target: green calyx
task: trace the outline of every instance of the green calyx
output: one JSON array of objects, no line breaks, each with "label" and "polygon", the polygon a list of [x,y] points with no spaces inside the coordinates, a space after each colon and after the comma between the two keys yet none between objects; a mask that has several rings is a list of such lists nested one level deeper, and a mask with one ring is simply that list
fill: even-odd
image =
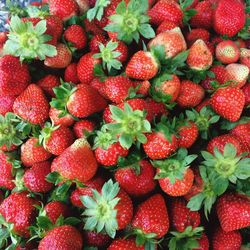
[{"label": "green calyx", "polygon": [[199,243],[198,241],[201,237],[202,233],[204,230],[204,228],[202,227],[197,227],[193,229],[192,226],[188,226],[183,232],[169,232],[173,235],[172,236],[168,244],[169,250],[190,250],[194,249],[199,248]]},{"label": "green calyx", "polygon": [[192,16],[193,16],[198,12],[194,9],[186,9],[195,1],[193,0],[179,0],[179,3],[181,8],[183,12],[183,24],[185,24],[189,26],[189,24],[188,23]]},{"label": "green calyx", "polygon": [[156,244],[159,243],[154,239],[158,236],[154,233],[147,233],[149,234],[144,233],[141,229],[134,229],[132,233],[131,234],[136,236],[136,245],[139,246],[144,246],[146,250],[147,249],[155,249]]},{"label": "green calyx", "polygon": [[154,31],[148,22],[149,22],[149,18],[147,14],[148,8],[148,0],[131,0],[127,6],[124,0],[119,3],[116,9],[116,14],[109,17],[111,23],[107,25],[104,29],[110,32],[118,32],[118,39],[123,41],[129,45],[134,39],[138,43],[140,35],[148,39],[152,38],[156,35]]},{"label": "green calyx", "polygon": [[137,141],[143,144],[147,142],[147,139],[144,133],[151,132],[151,125],[146,118],[146,112],[139,110],[133,110],[128,103],[124,103],[124,110],[121,109],[115,106],[110,105],[110,110],[112,114],[111,117],[115,122],[104,125],[105,129],[106,129],[116,136],[119,135],[119,141],[122,147],[128,149]]},{"label": "green calyx", "polygon": [[8,35],[8,39],[4,46],[4,54],[10,54],[14,56],[19,57],[21,61],[25,60],[29,60],[38,58],[43,61],[46,57],[46,56],[51,57],[57,55],[57,51],[55,46],[46,43],[51,40],[51,36],[45,34],[46,30],[46,21],[42,20],[34,26],[33,26],[32,22],[24,22],[17,16],[11,17],[10,26],[10,31]]},{"label": "green calyx", "polygon": [[104,13],[104,9],[109,5],[110,5],[111,1],[109,0],[97,0],[94,7],[88,10],[87,13],[87,18],[90,22],[91,21],[96,18],[96,19],[100,21]]},{"label": "green calyx", "polygon": [[111,238],[114,238],[118,229],[118,224],[116,216],[117,216],[117,211],[115,208],[118,203],[120,199],[117,195],[120,189],[118,183],[114,183],[110,180],[104,184],[100,193],[96,190],[93,189],[93,197],[87,196],[81,196],[80,199],[83,204],[86,208],[83,214],[85,223],[84,228],[85,230],[94,231],[98,233],[103,232],[107,233]]},{"label": "green calyx", "polygon": [[108,42],[106,46],[104,46],[101,42],[99,45],[100,53],[94,54],[93,57],[96,58],[101,58],[102,60],[103,68],[107,68],[110,73],[111,69],[112,68],[117,69],[117,70],[121,69],[122,65],[120,61],[114,58],[120,57],[121,53],[117,51],[116,50],[118,46],[118,42],[113,42],[112,40]]},{"label": "green calyx", "polygon": [[26,9],[21,7],[19,3],[19,1],[16,1],[6,0],[6,4],[3,8],[3,10],[8,11],[11,16],[16,16],[16,15],[20,17],[26,17],[27,15],[27,11]]},{"label": "green calyx", "polygon": [[185,172],[190,165],[197,157],[197,155],[188,155],[188,151],[184,148],[180,148],[177,153],[177,154],[169,158],[164,160],[160,160],[152,161],[153,166],[160,169],[160,172],[156,174],[155,179],[169,178],[170,182],[173,184],[175,183],[176,179],[182,180],[184,176]]},{"label": "green calyx", "polygon": [[109,146],[117,142],[118,140],[118,138],[109,132],[104,128],[102,128],[101,131],[97,131],[97,136],[95,138],[94,142],[94,146],[93,148],[95,149],[99,147],[100,147],[105,150],[107,150]]},{"label": "green calyx", "polygon": [[38,7],[36,6],[28,6],[27,9],[28,16],[32,18],[38,18],[36,17],[43,18],[44,18],[50,15],[49,8],[49,6],[47,5],[43,5]]}]

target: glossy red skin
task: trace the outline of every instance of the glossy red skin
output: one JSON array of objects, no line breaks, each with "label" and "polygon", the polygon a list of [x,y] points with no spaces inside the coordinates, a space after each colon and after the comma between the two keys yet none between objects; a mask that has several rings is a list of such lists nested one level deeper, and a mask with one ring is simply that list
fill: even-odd
[{"label": "glossy red skin", "polygon": [[34,137],[29,139],[21,146],[21,159],[22,163],[26,166],[30,166],[35,164],[36,163],[42,162],[45,161],[51,157],[51,154],[44,149],[43,146],[39,146],[38,143],[38,139]]},{"label": "glossy red skin", "polygon": [[64,81],[67,82],[71,82],[75,84],[78,84],[80,81],[77,75],[77,63],[72,63],[68,65],[65,70],[64,75]]},{"label": "glossy red skin", "polygon": [[93,232],[89,231],[84,231],[83,235],[84,239],[84,241],[88,246],[101,247],[107,246],[111,240],[111,239],[108,235],[100,233]]},{"label": "glossy red skin", "polygon": [[135,239],[128,238],[126,239],[121,239],[117,238],[119,239],[114,239],[111,244],[107,249],[108,250],[121,250],[125,249],[130,250],[144,250],[144,246],[137,246],[135,240]]},{"label": "glossy red skin", "polygon": [[151,133],[146,135],[147,139],[147,142],[144,144],[143,145],[144,150],[148,157],[154,160],[155,159],[163,159],[168,157],[176,151],[178,147],[177,139],[173,134],[172,137],[172,142],[170,142],[166,139],[162,133],[158,132],[153,132]]},{"label": "glossy red skin", "polygon": [[48,74],[37,82],[37,85],[47,94],[52,97],[56,97],[55,96],[53,89],[53,88],[58,86],[60,85],[60,81],[58,77],[54,75],[50,74]]},{"label": "glossy red skin", "polygon": [[210,246],[208,238],[206,235],[207,234],[202,233],[201,237],[198,241],[199,245],[199,247],[192,250],[209,250],[209,244]]},{"label": "glossy red skin", "polygon": [[104,32],[101,28],[96,25],[94,21],[90,22],[86,17],[83,21],[86,32],[93,34],[91,35],[104,34]]},{"label": "glossy red skin", "polygon": [[160,34],[162,32],[170,30],[176,27],[177,27],[176,23],[175,23],[171,21],[164,21],[157,27],[156,32],[156,34]]},{"label": "glossy red skin", "polygon": [[220,224],[222,228],[225,232],[229,232],[250,226],[250,219],[249,221],[250,213],[250,202],[249,197],[243,195],[230,193],[227,193],[220,197],[217,203],[216,208],[216,209]]},{"label": "glossy red skin", "polygon": [[136,93],[144,96],[148,96],[149,94],[149,92],[151,84],[148,80],[143,80],[145,81],[137,81],[133,82],[134,86],[134,88],[135,88],[139,86],[139,88]]},{"label": "glossy red skin", "polygon": [[70,211],[68,206],[65,204],[59,201],[52,201],[48,203],[47,203],[44,208],[46,212],[46,214],[53,224],[55,224],[57,220],[60,216],[61,215],[65,218],[69,216],[70,215]]},{"label": "glossy red skin", "polygon": [[98,34],[94,36],[93,36],[90,41],[89,44],[90,51],[93,52],[97,53],[101,50],[99,50],[99,45],[100,43],[105,44],[107,43],[107,41],[106,37],[102,34]]},{"label": "glossy red skin", "polygon": [[116,59],[122,63],[126,62],[126,61],[128,58],[128,47],[124,42],[117,40],[114,41],[118,43],[118,44],[117,48],[114,50],[121,53],[121,55],[116,58]]},{"label": "glossy red skin", "polygon": [[41,125],[48,119],[49,115],[49,105],[48,101],[45,96],[43,90],[38,86],[34,84],[30,84],[15,100],[13,105],[13,109],[14,113],[18,115],[25,120],[33,124],[39,124]]},{"label": "glossy red skin", "polygon": [[68,27],[67,28],[64,33],[64,37],[66,41],[70,43],[77,49],[83,49],[87,44],[87,38],[86,34],[84,30],[80,25],[74,24]]},{"label": "glossy red skin", "polygon": [[130,167],[125,168],[121,168],[116,171],[114,176],[116,180],[119,184],[129,195],[134,196],[142,196],[147,194],[154,190],[155,186],[156,186],[156,182],[154,179],[155,174],[155,170],[153,166],[147,161],[146,160],[142,160],[138,163],[140,166],[140,173],[137,175],[134,169]]},{"label": "glossy red skin", "polygon": [[25,185],[30,191],[35,192],[45,193],[52,189],[53,185],[53,184],[46,181],[46,176],[51,172],[50,169],[51,164],[47,161],[48,162],[42,162],[34,164],[31,168],[26,170],[23,177],[24,183]]},{"label": "glossy red skin", "polygon": [[207,41],[209,41],[210,35],[210,34],[206,29],[200,28],[195,28],[197,29],[193,29],[187,34],[186,38],[189,45],[192,45],[196,40],[201,39],[206,42]]},{"label": "glossy red skin", "polygon": [[245,106],[246,106],[250,105],[250,83],[246,83],[242,88],[242,90],[245,96]]},{"label": "glossy red skin", "polygon": [[6,95],[2,96],[0,96],[0,115],[6,116],[4,115],[8,112],[13,112],[13,109],[12,109],[14,102],[16,98],[16,96]]},{"label": "glossy red skin", "polygon": [[[191,188],[193,184],[194,176],[193,172],[189,167],[185,172],[182,180],[176,179],[174,184],[171,183],[169,178],[168,177],[157,180],[159,181],[159,184],[162,190],[169,195],[172,196],[176,197],[183,196],[188,193]],[[157,173],[161,171],[159,170],[157,170]]]},{"label": "glossy red skin", "polygon": [[86,131],[90,133],[94,131],[96,125],[93,121],[87,120],[79,120],[81,121],[77,121],[74,125],[73,130],[76,137],[79,138],[86,136],[85,133]]},{"label": "glossy red skin", "polygon": [[83,241],[81,233],[74,227],[69,225],[64,225],[62,226],[56,227],[48,232],[44,238],[40,241],[38,248],[38,250],[56,249],[73,250],[81,250],[83,246]]},{"label": "glossy red skin", "polygon": [[50,32],[51,30],[53,34],[53,36],[55,36],[58,41],[61,37],[63,30],[63,23],[61,19],[57,16],[53,15],[49,16],[47,16],[46,18],[47,30],[48,28]]},{"label": "glossy red skin", "polygon": [[18,235],[25,237],[29,237],[30,235],[28,228],[34,222],[37,211],[35,207],[33,206],[37,203],[34,199],[27,197],[27,193],[26,192],[22,192],[20,193],[13,193],[6,198],[5,199],[1,204],[0,207],[0,212],[1,214],[4,218],[6,222],[13,223],[14,225],[14,232]]},{"label": "glossy red skin", "polygon": [[145,234],[151,233],[155,233],[156,234],[156,238],[160,238],[164,236],[168,231],[169,227],[169,221],[168,214],[164,198],[159,194],[155,194],[142,203],[138,206],[133,218],[132,222],[132,226],[133,228],[142,230]]},{"label": "glossy red skin", "polygon": [[52,107],[51,107],[49,112],[49,116],[51,120],[52,122],[53,120],[54,125],[60,125],[68,127],[72,125],[73,124],[75,120],[73,118],[70,114],[66,114],[65,116],[61,117],[58,116],[61,114],[61,111],[56,109]]},{"label": "glossy red skin", "polygon": [[106,95],[105,89],[105,85],[104,80],[102,81],[97,77],[96,77],[90,82],[90,86],[97,90],[101,96],[105,98],[105,99],[109,99],[108,98]]}]

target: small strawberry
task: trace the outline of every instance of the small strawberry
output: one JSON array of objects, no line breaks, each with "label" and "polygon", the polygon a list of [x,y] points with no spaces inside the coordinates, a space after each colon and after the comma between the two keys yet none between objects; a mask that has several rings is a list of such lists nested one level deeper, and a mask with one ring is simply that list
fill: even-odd
[{"label": "small strawberry", "polygon": [[193,29],[187,34],[186,38],[189,45],[192,45],[196,40],[200,39],[204,41],[205,42],[209,41],[210,35],[210,34],[206,29],[200,28],[196,28],[198,29]]},{"label": "small strawberry", "polygon": [[247,196],[240,195],[238,194],[229,193],[220,197],[217,204],[216,209],[217,213],[222,229],[226,232],[230,232],[232,231],[250,226],[249,215],[250,217],[250,202]]},{"label": "small strawberry", "polygon": [[233,122],[237,121],[240,117],[244,107],[245,103],[245,97],[242,91],[242,90],[239,89],[235,87],[233,87],[227,86],[229,87],[220,88],[214,93],[210,99],[210,104],[214,111],[221,116],[226,119],[232,122]]},{"label": "small strawberry", "polygon": [[57,109],[53,107],[51,107],[49,112],[49,116],[51,120],[54,124],[55,125],[61,125],[67,127],[71,126],[74,122],[74,118],[69,114],[65,114],[67,115],[63,116],[63,111]]},{"label": "small strawberry", "polygon": [[127,239],[119,238],[114,240],[113,240],[111,244],[107,249],[108,250],[120,250],[124,249],[143,250],[145,249],[144,246],[137,246],[135,239],[131,238],[125,238]]},{"label": "small strawberry", "polygon": [[190,168],[190,163],[196,159],[197,155],[189,155],[186,149],[182,148],[176,153],[178,154],[173,156],[168,159],[164,160],[153,161],[153,165],[157,168],[157,170],[155,178],[158,179],[161,189],[166,193],[171,196],[182,196],[188,193],[191,188],[193,184],[194,176],[193,172]]},{"label": "small strawberry", "polygon": [[0,115],[6,116],[5,115],[9,112],[13,112],[13,109],[12,109],[14,102],[16,98],[16,96],[8,95],[2,95],[4,96],[0,96]]},{"label": "small strawberry", "polygon": [[88,133],[92,133],[95,129],[96,124],[92,121],[88,120],[81,120],[79,121],[78,121],[74,124],[73,131],[75,135],[77,138],[81,138],[89,135],[88,134]]},{"label": "small strawberry", "polygon": [[53,88],[56,87],[60,85],[60,81],[58,77],[54,75],[50,74],[47,75],[41,79],[36,83],[44,92],[50,96],[54,97],[55,95],[53,91]]},{"label": "small strawberry", "polygon": [[183,108],[192,107],[194,107],[198,105],[203,99],[205,95],[205,92],[203,88],[199,85],[189,80],[183,80],[181,83],[179,96],[178,97],[176,101],[179,106]]},{"label": "small strawberry", "polygon": [[41,88],[38,86],[34,84],[30,84],[16,99],[13,105],[13,110],[15,114],[16,114],[25,120],[33,124],[38,124],[42,125],[47,119],[49,116],[49,104]]},{"label": "small strawberry", "polygon": [[78,84],[80,81],[77,75],[77,63],[73,63],[69,64],[66,68],[64,72],[64,81],[66,82],[70,82],[74,84]]}]

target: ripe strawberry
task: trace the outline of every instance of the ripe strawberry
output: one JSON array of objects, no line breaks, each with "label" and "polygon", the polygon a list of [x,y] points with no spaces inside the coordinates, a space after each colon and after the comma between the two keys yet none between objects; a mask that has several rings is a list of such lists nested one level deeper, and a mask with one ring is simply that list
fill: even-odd
[{"label": "ripe strawberry", "polygon": [[129,195],[134,196],[140,196],[145,195],[149,193],[155,189],[156,183],[154,179],[155,171],[153,167],[149,162],[145,160],[141,160],[141,161],[135,163],[127,166],[126,167],[118,168],[115,173],[114,178],[115,176],[115,179],[119,184]]},{"label": "ripe strawberry", "polygon": [[42,125],[47,119],[49,116],[49,104],[41,88],[38,86],[34,84],[30,84],[16,99],[13,105],[13,109],[14,113],[18,115],[23,119],[33,124],[38,124]]},{"label": "ripe strawberry", "polygon": [[61,36],[63,32],[63,23],[61,19],[58,16],[54,15],[50,15],[52,16],[48,16],[44,19],[46,19],[47,29],[50,31],[46,33],[53,34],[53,36],[55,36],[57,40],[60,40]]},{"label": "ripe strawberry", "polygon": [[93,232],[89,231],[84,231],[83,235],[84,237],[84,242],[89,246],[98,247],[100,247],[98,248],[107,246],[110,242],[111,238],[106,234]]},{"label": "ripe strawberry", "polygon": [[46,235],[39,243],[38,250],[57,249],[66,249],[77,250],[81,250],[83,246],[83,242],[81,233],[74,227],[69,225],[62,225],[64,226],[59,226],[54,228],[49,231]]},{"label": "ripe strawberry", "polygon": [[206,29],[200,28],[196,28],[198,29],[193,29],[187,34],[186,39],[189,45],[192,45],[196,40],[200,39],[204,41],[205,42],[209,41],[210,35],[210,34]]},{"label": "ripe strawberry", "polygon": [[70,43],[74,47],[77,49],[82,49],[86,46],[87,42],[87,38],[86,34],[84,30],[80,25],[74,24],[68,27],[67,28],[64,33],[64,37],[66,41]]},{"label": "ripe strawberry", "polygon": [[244,107],[245,101],[245,97],[242,91],[239,89],[235,87],[228,87],[230,86],[223,88],[219,88],[213,95],[210,99],[210,104],[214,111],[221,116],[226,119],[232,122],[233,122],[237,121],[240,117]]},{"label": "ripe strawberry", "polygon": [[74,84],[78,84],[80,81],[77,75],[77,63],[73,63],[69,64],[66,68],[64,72],[64,81],[67,82],[72,82]]},{"label": "ripe strawberry", "polygon": [[250,71],[249,68],[245,65],[234,63],[227,65],[225,69],[226,69],[228,77],[229,80],[233,81],[231,84],[232,86],[240,88],[244,86],[247,81],[249,74]]},{"label": "ripe strawberry", "polygon": [[190,68],[198,71],[205,70],[211,67],[213,61],[213,57],[209,49],[203,40],[199,39],[197,40],[196,40],[190,48],[190,50],[187,59],[187,63]]},{"label": "ripe strawberry", "polygon": [[249,82],[245,84],[242,89],[241,89],[245,97],[245,106],[246,106],[250,105],[250,84]]},{"label": "ripe strawberry", "polygon": [[20,193],[14,193],[10,194],[7,198],[4,199],[0,206],[0,212],[4,219],[7,223],[13,223],[14,225],[14,229],[13,227],[14,234],[16,234],[25,237],[29,237],[30,233],[28,228],[34,221],[36,213],[36,209],[34,206],[37,202],[33,199],[28,197],[26,192],[22,192]]},{"label": "ripe strawberry", "polygon": [[133,88],[133,82],[128,78],[124,76],[109,76],[111,77],[107,77],[104,83],[105,84],[104,87],[105,94],[108,98],[110,100],[113,102],[118,104],[122,102],[128,97],[130,88]]},{"label": "ripe strawberry", "polygon": [[79,121],[78,121],[74,124],[73,131],[75,135],[77,138],[81,138],[87,136],[89,132],[90,133],[93,132],[95,129],[96,124],[92,121],[88,120],[81,120]]},{"label": "ripe strawberry", "polygon": [[134,229],[139,230],[142,236],[149,234],[155,234],[155,236],[154,237],[158,239],[163,237],[168,232],[169,226],[169,221],[168,214],[166,206],[165,201],[162,195],[158,194],[155,194],[147,199],[147,200],[138,205],[137,209],[135,213],[131,224]]},{"label": "ripe strawberry", "polygon": [[78,139],[60,155],[54,159],[52,163],[51,170],[57,172],[64,178],[73,181],[77,180],[83,183],[91,179],[95,174],[97,170],[97,163],[93,153],[88,143],[85,138],[80,138],[82,139]]},{"label": "ripe strawberry", "polygon": [[216,46],[216,57],[218,60],[224,64],[228,64],[237,62],[239,60],[240,56],[240,51],[238,47],[233,41],[229,40],[225,40],[221,42]]},{"label": "ripe strawberry", "polygon": [[54,68],[58,68],[58,69],[62,68],[66,68],[71,62],[72,58],[72,54],[71,52],[65,44],[59,43],[56,47],[57,53],[55,56],[51,57],[46,57],[45,61],[44,59],[44,63],[47,67]]},{"label": "ripe strawberry", "polygon": [[214,233],[212,240],[212,243],[213,249],[220,250],[227,249],[225,248],[232,249],[239,249],[241,248],[242,238],[240,232],[236,231],[228,232],[223,231],[221,228],[217,228]]},{"label": "ripe strawberry", "polygon": [[49,5],[50,13],[53,15],[57,16],[64,21],[66,21],[72,17],[73,16],[77,15],[79,11],[79,8],[77,4],[74,0],[51,0],[53,1],[49,1]]},{"label": "ripe strawberry", "polygon": [[241,49],[240,50],[240,63],[247,66],[250,71],[250,49],[243,48]]},{"label": "ripe strawberry", "polygon": [[198,105],[203,99],[205,95],[205,92],[203,88],[199,85],[191,81],[187,80],[183,80],[181,83],[179,96],[178,97],[176,101],[179,106],[183,108],[192,107],[194,107]]},{"label": "ripe strawberry", "polygon": [[9,112],[13,112],[13,109],[12,109],[14,102],[16,98],[16,96],[8,95],[2,95],[4,96],[0,96],[0,115],[6,116],[4,115]]},{"label": "ripe strawberry", "polygon": [[168,31],[163,32],[159,34],[149,42],[148,46],[150,47],[148,48],[152,48],[156,46],[161,45],[164,47],[165,55],[166,53],[166,58],[171,58],[175,56],[181,52],[186,50],[187,48],[187,46],[185,40],[181,31],[179,27],[177,27],[173,29]]},{"label": "ripe strawberry", "polygon": [[[0,95],[12,95],[14,96],[19,95],[23,92],[30,82],[31,81],[29,72],[28,67],[28,65],[24,63],[21,64],[18,58],[15,57],[10,55],[6,55],[0,58]],[[15,72],[15,74],[12,73]]]},{"label": "ripe strawberry", "polygon": [[175,25],[177,24],[171,21],[164,21],[157,27],[156,32],[157,35],[163,32],[171,30],[177,27],[179,25]]},{"label": "ripe strawberry", "polygon": [[182,23],[183,14],[181,9],[179,5],[173,1],[169,1],[159,0],[148,12],[148,14],[150,18],[150,23],[151,23],[158,26],[159,25],[164,21],[171,21],[178,25]]},{"label": "ripe strawberry", "polygon": [[[245,23],[245,19],[246,17],[244,9],[244,4],[241,2],[237,0],[223,0],[219,1],[217,6],[215,10],[214,11],[213,27],[216,32],[221,35],[226,35],[229,37],[231,37],[235,35],[244,27]],[[234,17],[232,20],[232,16]]]},{"label": "ripe strawberry", "polygon": [[133,84],[135,89],[137,89],[136,93],[140,95],[144,96],[144,97],[149,95],[149,91],[151,84],[148,80],[143,80],[145,81],[134,81]]},{"label": "ripe strawberry", "polygon": [[105,88],[104,79],[96,77],[90,82],[90,86],[97,90],[100,95],[106,99],[108,99],[105,92]]},{"label": "ripe strawberry", "polygon": [[86,32],[91,34],[94,35],[100,34],[104,35],[104,30],[102,29],[97,25],[96,24],[94,21],[89,21],[86,17],[83,21],[83,22],[85,29]]},{"label": "ripe strawberry", "polygon": [[32,137],[26,141],[21,147],[21,159],[22,163],[26,166],[31,166],[37,163],[45,161],[51,157],[51,154],[45,150],[42,146],[40,146],[37,138],[33,137]]},{"label": "ripe strawberry", "polygon": [[108,250],[122,250],[124,249],[143,250],[145,249],[144,246],[137,246],[135,239],[131,238],[125,238],[127,239],[121,238],[117,238],[119,239],[114,239],[111,244],[107,249]]},{"label": "ripe strawberry", "polygon": [[48,74],[37,82],[37,85],[47,94],[52,97],[56,96],[55,95],[53,89],[53,88],[58,86],[60,85],[60,81],[58,77],[54,75],[50,74]]},{"label": "ripe strawberry", "polygon": [[79,79],[81,83],[89,84],[94,78],[94,67],[101,62],[101,60],[93,57],[94,53],[93,52],[89,52],[81,57],[78,63],[77,68],[77,74]]},{"label": "ripe strawberry", "polygon": [[216,209],[217,213],[222,229],[226,232],[228,232],[243,228],[250,226],[249,215],[250,217],[250,202],[247,196],[237,194],[229,193],[220,197],[217,204]]},{"label": "ripe strawberry", "polygon": [[106,37],[102,34],[97,34],[95,35],[91,38],[91,39],[89,43],[89,47],[91,52],[98,52],[100,51],[99,46],[101,44],[106,44],[107,42],[107,41]]},{"label": "ripe strawberry", "polygon": [[176,153],[178,154],[173,156],[168,159],[163,160],[153,161],[153,164],[157,169],[155,178],[158,179],[161,189],[166,193],[171,196],[182,196],[188,193],[191,188],[193,183],[194,177],[193,171],[189,168],[191,163],[198,155],[188,155],[187,150],[182,148]]},{"label": "ripe strawberry", "polygon": [[[117,230],[124,229],[131,221],[133,214],[133,207],[132,202],[129,196],[121,189],[119,187],[118,183],[114,183],[111,179],[104,184],[100,193],[96,190],[93,190],[93,198],[87,195],[82,197],[81,200],[86,208],[85,212],[83,214],[86,218],[86,222],[84,228],[86,230],[93,231],[97,229],[97,233],[102,232],[100,231],[107,233],[113,239]],[[89,204],[94,204],[97,206],[89,206]],[[91,221],[95,221],[95,223],[90,223]],[[102,213],[99,212],[102,210]]]},{"label": "ripe strawberry", "polygon": [[46,193],[47,192],[53,187],[53,184],[46,181],[46,177],[50,172],[50,162],[40,162],[35,164],[30,167],[32,168],[26,170],[23,177],[24,185],[32,192]]},{"label": "ripe strawberry", "polygon": [[159,65],[158,65],[157,61],[151,52],[139,51],[132,56],[127,65],[126,70],[126,75],[131,78],[133,78],[139,80],[148,80],[154,77],[157,73],[159,69]]},{"label": "ripe strawberry", "polygon": [[151,119],[150,119],[148,114],[148,119],[150,122],[153,118],[158,117],[162,117],[160,116],[165,115],[165,117],[168,113],[168,111],[165,104],[164,106],[164,103],[160,102],[161,103],[157,102],[151,98],[147,98],[146,101],[150,115]]},{"label": "ripe strawberry", "polygon": [[65,116],[60,117],[60,116],[62,113],[62,111],[57,109],[53,107],[51,107],[49,112],[49,116],[51,120],[54,124],[55,125],[60,125],[68,127],[72,125],[74,123],[74,119],[70,114],[66,114]]},{"label": "ripe strawberry", "polygon": [[199,247],[192,250],[209,250],[209,244],[210,246],[208,238],[205,233],[202,233],[202,234],[199,240],[198,241]]}]

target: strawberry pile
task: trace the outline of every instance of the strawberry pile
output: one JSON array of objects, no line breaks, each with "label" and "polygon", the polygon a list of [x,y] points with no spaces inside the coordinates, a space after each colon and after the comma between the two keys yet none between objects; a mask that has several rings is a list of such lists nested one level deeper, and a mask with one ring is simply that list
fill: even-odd
[{"label": "strawberry pile", "polygon": [[230,250],[249,249],[250,241],[250,53],[250,1],[241,0],[44,0],[22,9],[15,5],[9,6],[8,31],[0,33],[0,249],[17,250],[80,250],[84,249],[133,250],[153,250],[157,249],[184,250]]}]

